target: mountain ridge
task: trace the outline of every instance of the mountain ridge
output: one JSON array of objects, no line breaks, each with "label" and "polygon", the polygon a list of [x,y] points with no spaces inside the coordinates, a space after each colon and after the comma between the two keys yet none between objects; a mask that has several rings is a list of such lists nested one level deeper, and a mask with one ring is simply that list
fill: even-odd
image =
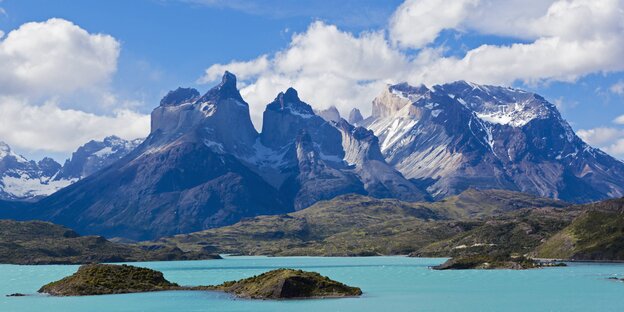
[{"label": "mountain ridge", "polygon": [[589,146],[577,137],[553,105],[539,95],[510,88],[477,85],[461,81],[429,88],[423,85],[414,87],[404,83],[387,87],[373,102],[373,116],[364,119],[356,109],[351,114],[357,125],[352,125],[330,109],[321,116],[291,88],[279,93],[264,109],[262,131],[258,132],[251,122],[249,107],[237,89],[236,76],[226,70],[221,82],[202,95],[193,88],[178,88],[169,92],[152,112],[150,135],[121,158],[97,172],[21,210],[9,209],[0,213],[23,219],[38,218],[62,224],[88,234],[125,237],[139,240],[202,230],[232,224],[242,219],[263,215],[283,214],[304,209],[319,201],[347,194],[356,194],[415,202],[437,200],[472,189],[503,189],[578,202],[596,200],[622,193],[624,164]]},{"label": "mountain ridge", "polygon": [[436,199],[458,193],[470,187],[485,188],[499,188],[519,191],[576,202],[587,202],[624,195],[624,163],[588,145],[579,138],[553,105],[537,94],[512,88],[479,85],[460,81],[431,87],[422,86],[414,87],[405,83],[389,86],[373,102],[373,115],[364,121],[364,126],[374,131],[380,139],[382,151],[387,161],[408,178],[421,182]]},{"label": "mountain ridge", "polygon": [[[196,90],[179,88],[167,94],[158,107],[153,110],[150,135],[138,146],[115,163],[39,201],[21,213],[20,218],[39,218],[68,226],[81,232],[112,237],[119,236],[139,240],[189,232],[231,224],[248,217],[284,213],[305,208],[320,200],[329,199],[342,194],[357,193],[383,197],[396,197],[407,200],[421,200],[427,198],[426,194],[384,162],[373,135],[364,129],[341,132],[335,122],[325,120],[314,112],[311,106],[299,99],[297,91],[291,88],[279,93],[275,99],[265,107],[263,132],[257,133],[250,120],[249,107],[236,88],[236,76],[226,71],[221,82],[199,97]],[[359,163],[349,163],[345,159],[345,148],[370,150],[357,158]],[[367,135],[352,135],[361,132]]]}]

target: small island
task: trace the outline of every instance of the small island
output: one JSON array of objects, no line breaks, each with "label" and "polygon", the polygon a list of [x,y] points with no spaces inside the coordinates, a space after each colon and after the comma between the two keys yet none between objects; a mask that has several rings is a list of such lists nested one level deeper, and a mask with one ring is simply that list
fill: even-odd
[{"label": "small island", "polygon": [[38,292],[45,293],[55,296],[80,296],[147,292],[167,290],[176,290],[184,288],[176,284],[166,280],[161,272],[149,269],[126,265],[96,264],[89,264],[80,266],[77,272],[60,280],[47,284],[40,288]]},{"label": "small island", "polygon": [[557,266],[565,266],[565,263],[550,263],[552,262],[543,263],[523,256],[513,257],[509,255],[468,255],[450,259],[439,265],[431,268],[435,270],[455,270],[478,269],[502,269],[521,270]]},{"label": "small island", "polygon": [[252,277],[236,281],[226,282],[217,286],[210,286],[205,289],[224,291],[235,295],[242,298],[257,299],[322,298],[356,297],[362,294],[361,288],[351,287],[336,281],[330,279],[315,272],[308,272],[300,270],[286,269],[277,269]]},{"label": "small island", "polygon": [[221,291],[233,294],[238,297],[251,299],[324,298],[353,297],[362,295],[362,291],[356,287],[351,287],[323,276],[318,273],[289,269],[280,269],[267,272],[257,276],[236,281],[226,282],[220,285],[212,286],[181,286],[166,280],[161,272],[150,269],[126,265],[96,264],[88,264],[80,267],[77,272],[60,280],[47,284],[40,288],[39,292],[55,296],[80,296],[133,293],[172,290]]}]

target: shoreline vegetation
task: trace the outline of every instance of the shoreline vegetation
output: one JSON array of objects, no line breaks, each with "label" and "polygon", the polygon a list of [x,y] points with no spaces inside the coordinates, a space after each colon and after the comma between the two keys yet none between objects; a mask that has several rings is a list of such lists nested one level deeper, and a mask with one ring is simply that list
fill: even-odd
[{"label": "shoreline vegetation", "polygon": [[[155,270],[128,265],[96,264],[82,265],[74,274],[60,280],[43,285],[37,292],[55,296],[82,296],[120,294],[174,290],[209,291],[219,291],[229,293],[239,298],[256,299],[296,299],[358,297],[363,293],[360,288],[352,287],[330,279],[315,272],[289,269],[278,269],[266,272],[256,276],[235,281],[226,282],[219,285],[203,286],[181,286],[165,279],[162,273]],[[20,296],[25,295],[16,293],[10,296]]]},{"label": "shoreline vegetation", "polygon": [[37,221],[24,221],[0,220],[0,263],[7,264],[35,265],[42,264],[71,264],[129,262],[154,261],[189,260],[198,260],[221,259],[218,254],[202,250],[184,251],[174,246],[156,246],[151,248],[130,244],[117,243],[100,236],[81,236],[72,230],[62,226],[47,222]]},{"label": "shoreline vegetation", "polygon": [[497,269],[502,269],[521,270],[542,268],[551,267],[558,267],[567,266],[565,263],[556,261],[540,261],[522,256],[513,256],[506,254],[490,254],[486,255],[462,256],[450,259],[439,265],[431,267],[434,270],[457,270],[480,269],[488,270]]},{"label": "shoreline vegetation", "polygon": [[99,236],[81,236],[70,229],[47,222],[0,220],[0,263],[21,264],[71,264],[152,261],[220,259],[219,254],[281,256],[361,256],[406,255],[414,257],[436,257],[453,258],[502,255],[540,260],[553,259],[568,262],[624,262],[624,199],[615,199],[583,205],[573,205],[514,192],[495,190],[470,190],[434,203],[415,202],[410,203],[392,199],[379,199],[358,195],[345,195],[319,202],[308,208],[284,215],[260,216],[244,220],[229,226],[142,242],[125,241],[121,239],[109,240]]}]

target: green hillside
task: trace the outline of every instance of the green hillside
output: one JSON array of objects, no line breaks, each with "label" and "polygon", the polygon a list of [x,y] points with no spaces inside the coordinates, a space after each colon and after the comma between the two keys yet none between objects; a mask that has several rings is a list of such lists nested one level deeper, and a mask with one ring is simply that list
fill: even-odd
[{"label": "green hillside", "polygon": [[343,195],[328,201],[323,201],[301,211],[279,216],[262,216],[242,221],[230,226],[161,239],[155,243],[171,246],[176,246],[184,250],[195,250],[202,248],[224,253],[254,255],[316,255],[335,256],[393,254],[408,254],[419,250],[431,244],[471,230],[484,222],[477,217],[490,216],[523,208],[550,206],[564,207],[565,203],[507,191],[483,191],[470,190],[440,202],[430,203],[410,203],[387,199],[378,199],[357,195]]},{"label": "green hillside", "polygon": [[624,260],[624,199],[615,199],[582,206],[583,213],[576,218],[566,227],[554,235],[536,249],[536,256],[544,258],[555,258],[581,260]]},{"label": "green hillside", "polygon": [[166,246],[151,250],[132,245],[111,242],[100,236],[80,236],[75,232],[65,227],[47,222],[35,221],[26,221],[0,220],[0,263],[19,264],[73,264],[82,263],[115,262],[203,259],[218,258],[218,256],[199,250],[191,252],[184,252],[178,248]]}]

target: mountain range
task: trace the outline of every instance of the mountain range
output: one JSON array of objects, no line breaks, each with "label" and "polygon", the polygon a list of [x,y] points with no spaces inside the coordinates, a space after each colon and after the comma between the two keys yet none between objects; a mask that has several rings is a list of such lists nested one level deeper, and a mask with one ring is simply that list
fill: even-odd
[{"label": "mountain range", "polygon": [[469,188],[513,190],[573,202],[586,202],[624,195],[624,164],[603,152],[588,145],[579,138],[553,105],[537,94],[511,88],[478,85],[460,81],[428,88],[424,86],[415,87],[405,84],[390,86],[373,101],[372,116],[359,123],[373,131],[379,138],[382,152],[387,162],[401,172],[407,178],[426,188],[431,195],[437,199],[458,193]]},{"label": "mountain range", "polygon": [[47,157],[39,161],[28,160],[24,157],[15,153],[8,144],[0,141],[0,200],[34,200],[51,194],[58,190],[92,174],[120,159],[136,147],[143,139],[128,141],[115,136],[109,136],[100,141],[92,140],[77,149],[67,161],[62,165],[51,158]]},{"label": "mountain range", "polygon": [[[202,95],[195,89],[179,88],[168,93],[151,114],[151,132],[145,140],[128,142],[112,139],[107,142],[91,142],[80,148],[64,166],[57,164],[45,172],[46,181],[74,183],[32,204],[1,210],[0,216],[22,219],[41,219],[69,226],[81,233],[142,240],[218,227],[260,215],[283,214],[304,209],[319,201],[346,194],[358,194],[378,198],[391,198],[410,202],[438,200],[471,189],[504,189],[574,202],[586,202],[624,195],[624,164],[599,150],[591,147],[578,138],[553,105],[538,95],[517,89],[471,84],[463,81],[430,87],[401,84],[389,86],[372,102],[372,115],[365,119],[358,110],[351,111],[347,122],[335,108],[317,111],[301,100],[293,88],[280,92],[264,111],[262,128],[259,133],[252,124],[248,105],[238,91],[235,76],[227,71],[219,84]],[[41,173],[46,165],[23,160]]]}]

